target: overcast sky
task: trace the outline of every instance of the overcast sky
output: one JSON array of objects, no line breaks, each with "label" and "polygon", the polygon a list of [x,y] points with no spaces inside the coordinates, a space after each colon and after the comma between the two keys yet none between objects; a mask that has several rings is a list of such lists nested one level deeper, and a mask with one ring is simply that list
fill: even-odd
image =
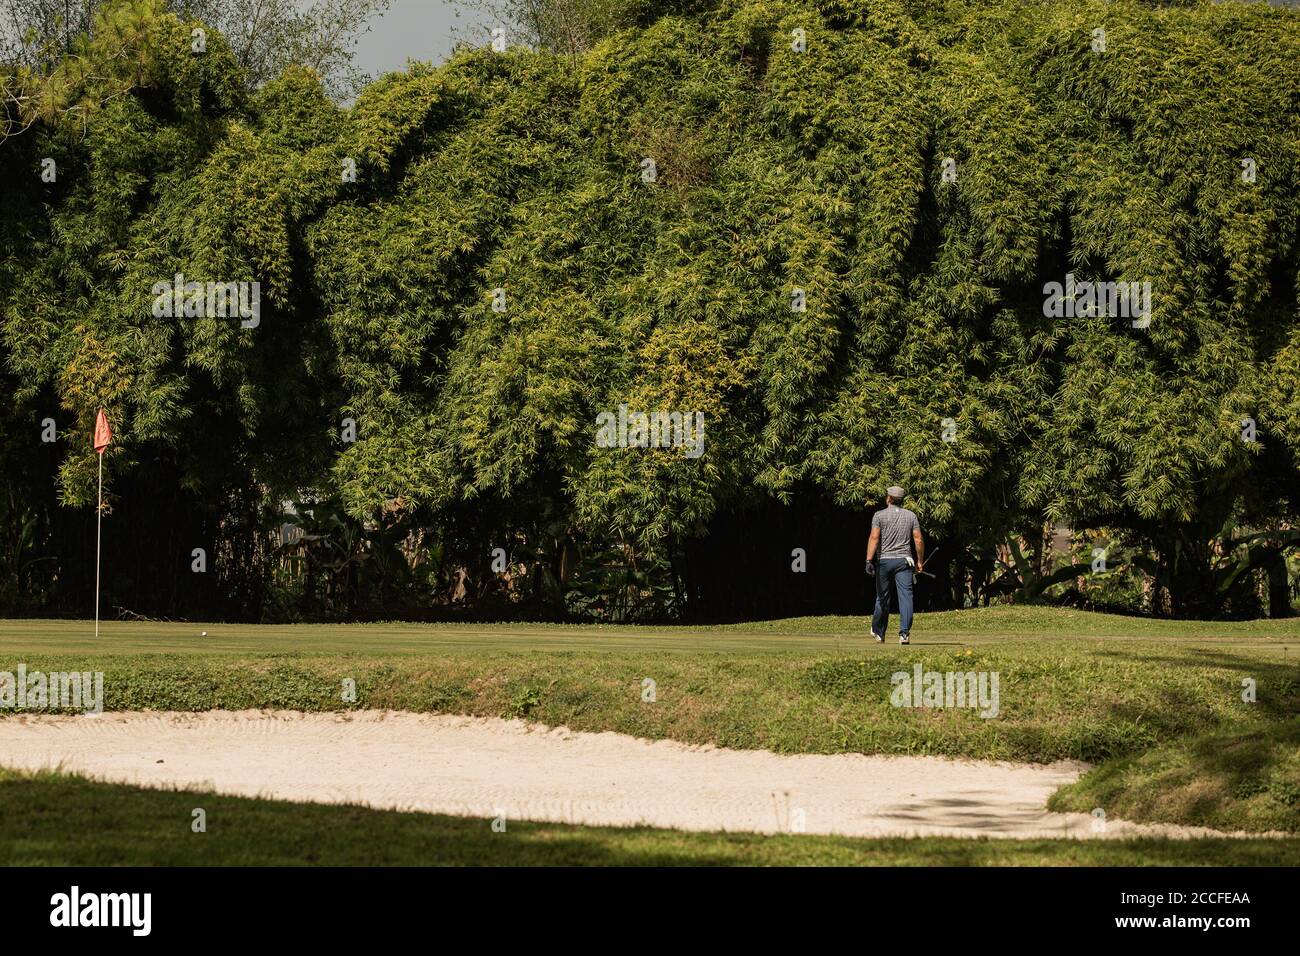
[{"label": "overcast sky", "polygon": [[483,16],[450,0],[392,0],[389,10],[371,24],[370,32],[361,37],[357,43],[355,64],[361,70],[375,76],[404,68],[408,59],[441,62],[450,55],[453,45],[458,39],[479,44],[488,42],[488,35],[482,28]]}]

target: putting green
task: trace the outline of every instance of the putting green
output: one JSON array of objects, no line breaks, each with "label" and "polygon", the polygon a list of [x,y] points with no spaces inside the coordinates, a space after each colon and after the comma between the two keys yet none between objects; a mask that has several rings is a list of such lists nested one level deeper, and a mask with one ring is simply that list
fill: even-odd
[{"label": "putting green", "polygon": [[[865,617],[809,617],[721,626],[681,626],[419,623],[313,624],[265,625],[188,622],[103,622],[98,640],[89,621],[45,620],[0,620],[0,655],[82,653],[105,655],[146,653],[211,654],[407,654],[488,651],[786,652],[791,651],[855,654],[874,647]],[[913,629],[913,646],[959,646],[1029,640],[1040,641],[1163,641],[1199,645],[1227,644],[1300,660],[1300,619],[1235,622],[1167,621],[1052,608],[1000,607],[918,614]],[[888,643],[897,647],[896,633]]]}]

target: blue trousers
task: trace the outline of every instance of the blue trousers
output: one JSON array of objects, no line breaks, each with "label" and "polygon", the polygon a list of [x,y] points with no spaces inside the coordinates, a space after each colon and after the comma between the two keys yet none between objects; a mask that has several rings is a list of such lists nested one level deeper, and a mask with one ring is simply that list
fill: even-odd
[{"label": "blue trousers", "polygon": [[913,592],[914,572],[905,558],[882,559],[878,561],[876,577],[877,595],[872,621],[872,630],[877,634],[884,636],[888,624],[892,592],[896,591],[898,610],[900,617],[900,635],[909,635],[913,616]]}]

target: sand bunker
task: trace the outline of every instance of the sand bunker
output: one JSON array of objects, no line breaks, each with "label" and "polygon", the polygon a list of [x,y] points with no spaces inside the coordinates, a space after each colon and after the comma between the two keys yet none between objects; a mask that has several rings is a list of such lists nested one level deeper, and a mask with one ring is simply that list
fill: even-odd
[{"label": "sand bunker", "polygon": [[614,733],[587,733],[498,719],[367,711],[344,714],[244,711],[193,713],[109,713],[93,717],[13,716],[0,719],[0,765],[30,770],[57,767],[103,780],[147,786],[199,788],[226,794],[443,813],[474,817],[600,825],[644,825],[698,831],[801,832],[869,837],[892,836],[1096,837],[1221,835],[1205,829],[1108,821],[1100,833],[1089,814],[1053,814],[1044,809],[1049,794],[1087,769],[1076,761],[1042,765],[919,757],[843,755],[783,755],[638,739]]}]

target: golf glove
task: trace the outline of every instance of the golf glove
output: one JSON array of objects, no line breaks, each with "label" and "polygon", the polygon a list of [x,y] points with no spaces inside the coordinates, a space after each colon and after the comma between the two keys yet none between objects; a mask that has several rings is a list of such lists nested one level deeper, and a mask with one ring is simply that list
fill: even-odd
[{"label": "golf glove", "polygon": [[868,576],[875,576],[876,570],[875,563],[871,561],[867,561],[865,567],[865,571]]}]

